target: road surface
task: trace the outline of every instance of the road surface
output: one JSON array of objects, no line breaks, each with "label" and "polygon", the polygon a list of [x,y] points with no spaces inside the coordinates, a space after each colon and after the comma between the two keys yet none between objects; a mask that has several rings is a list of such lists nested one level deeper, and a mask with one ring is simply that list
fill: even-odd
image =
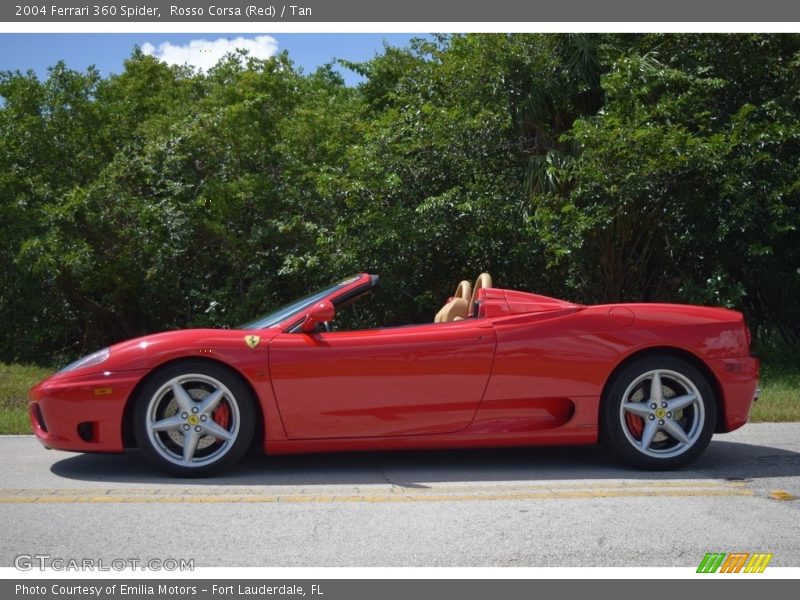
[{"label": "road surface", "polygon": [[31,436],[0,436],[0,453],[4,462],[0,484],[0,566],[11,566],[19,554],[45,554],[66,559],[193,559],[195,566],[696,566],[706,552],[773,552],[772,566],[800,567],[800,424],[787,424],[750,424],[735,433],[715,436],[705,455],[686,469],[669,473],[648,473],[621,466],[600,447],[552,448],[285,456],[267,457],[254,451],[231,473],[205,480],[170,479],[149,468],[136,450],[122,455],[86,455],[47,451]]}]

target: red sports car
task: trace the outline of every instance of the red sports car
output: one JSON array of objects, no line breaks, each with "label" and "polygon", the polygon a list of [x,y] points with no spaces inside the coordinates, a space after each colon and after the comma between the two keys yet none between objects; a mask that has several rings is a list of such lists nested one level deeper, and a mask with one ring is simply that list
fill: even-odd
[{"label": "red sports car", "polygon": [[120,452],[135,445],[156,465],[177,476],[205,476],[237,462],[255,441],[268,453],[585,444],[605,442],[619,457],[646,469],[668,469],[685,465],[703,452],[714,432],[729,432],[744,425],[757,390],[758,361],[749,354],[750,336],[740,313],[720,308],[665,304],[621,304],[585,306],[539,295],[493,287],[490,275],[483,273],[474,286],[464,280],[431,323],[376,329],[341,331],[332,326],[337,310],[371,292],[379,282],[376,275],[361,274],[327,287],[237,329],[195,329],[155,334],[111,346],[77,361],[34,387],[30,394],[30,415],[35,435],[49,448],[90,452]]}]

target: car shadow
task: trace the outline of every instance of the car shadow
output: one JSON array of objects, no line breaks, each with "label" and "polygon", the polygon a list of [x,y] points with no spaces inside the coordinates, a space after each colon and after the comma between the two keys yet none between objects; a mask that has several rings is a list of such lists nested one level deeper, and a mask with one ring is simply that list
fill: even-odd
[{"label": "car shadow", "polygon": [[163,475],[146,463],[138,451],[130,450],[121,455],[81,454],[60,460],[51,466],[51,473],[63,478],[82,481],[183,486],[191,485],[218,486],[290,486],[384,484],[390,483],[401,487],[424,488],[431,483],[511,481],[606,480],[624,479],[647,480],[713,479],[746,480],[800,475],[800,453],[767,446],[714,440],[700,458],[684,469],[666,472],[645,471],[622,465],[601,446],[546,447],[464,450],[343,453],[268,456],[254,448],[237,467],[210,478],[198,479],[179,479]]}]

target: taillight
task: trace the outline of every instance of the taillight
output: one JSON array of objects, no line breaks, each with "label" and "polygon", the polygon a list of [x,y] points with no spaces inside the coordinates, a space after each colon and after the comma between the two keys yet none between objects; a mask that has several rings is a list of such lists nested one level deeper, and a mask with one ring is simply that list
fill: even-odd
[{"label": "taillight", "polygon": [[749,327],[745,326],[746,336],[747,346],[748,351],[751,347],[752,336]]}]

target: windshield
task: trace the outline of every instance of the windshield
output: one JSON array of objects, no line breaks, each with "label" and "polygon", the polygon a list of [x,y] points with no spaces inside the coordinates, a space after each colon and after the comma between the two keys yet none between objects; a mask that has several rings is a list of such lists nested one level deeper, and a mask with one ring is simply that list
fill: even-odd
[{"label": "windshield", "polygon": [[301,312],[315,303],[323,299],[336,290],[352,283],[358,279],[358,276],[354,276],[329,286],[283,306],[274,311],[255,320],[239,326],[236,328],[245,330],[254,329],[262,329],[274,326],[290,318],[293,314]]}]

